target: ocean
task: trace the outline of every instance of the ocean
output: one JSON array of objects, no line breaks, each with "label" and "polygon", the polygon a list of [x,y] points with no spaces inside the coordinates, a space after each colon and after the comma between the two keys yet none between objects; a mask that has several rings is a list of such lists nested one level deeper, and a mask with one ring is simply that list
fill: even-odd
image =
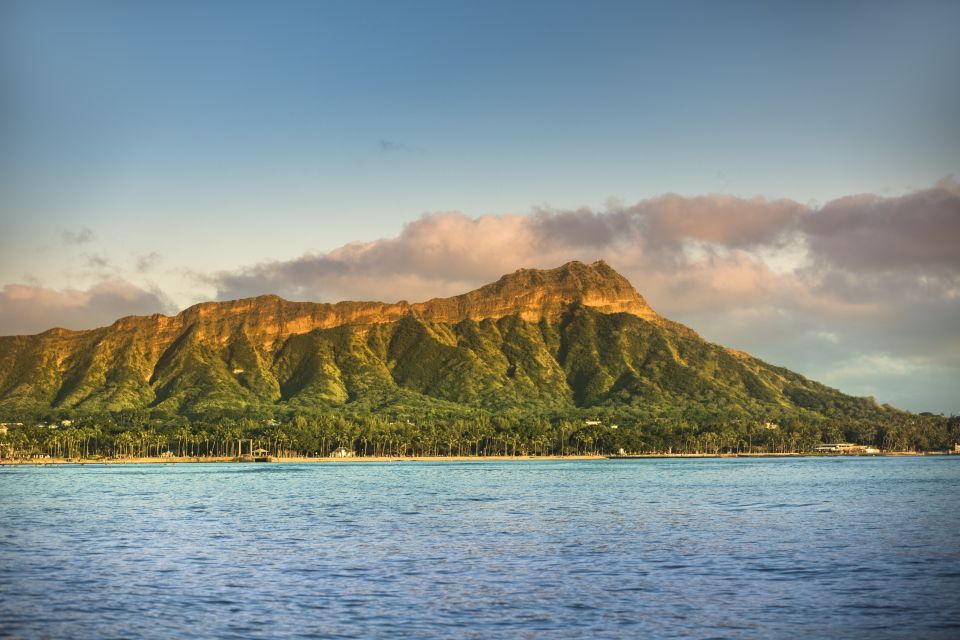
[{"label": "ocean", "polygon": [[0,468],[0,638],[779,638],[960,638],[960,456],[903,458],[691,459],[140,465]]}]

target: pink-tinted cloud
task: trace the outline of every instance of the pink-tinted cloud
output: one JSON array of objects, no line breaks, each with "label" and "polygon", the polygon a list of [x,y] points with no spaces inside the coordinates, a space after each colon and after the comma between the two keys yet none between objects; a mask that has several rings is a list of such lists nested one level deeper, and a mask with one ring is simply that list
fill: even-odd
[{"label": "pink-tinted cloud", "polygon": [[696,241],[715,244],[733,248],[742,248],[771,243],[790,230],[795,222],[806,210],[805,206],[790,200],[779,200],[771,201],[760,197],[745,199],[722,195],[687,198],[673,194],[642,202],[633,208],[634,213],[646,219],[645,232],[648,242],[654,245]]},{"label": "pink-tinted cloud", "polygon": [[400,236],[370,242],[348,244],[327,254],[309,254],[295,260],[264,263],[247,268],[237,273],[223,272],[212,278],[218,289],[218,298],[225,299],[273,292],[299,299],[331,300],[343,298],[396,300],[402,298],[413,300],[458,293],[526,265],[564,259],[558,255],[543,255],[539,240],[527,216],[489,216],[473,219],[461,213],[444,213],[424,217],[405,226]]},{"label": "pink-tinted cloud", "polygon": [[870,194],[841,198],[828,203],[821,209],[802,217],[802,229],[813,253],[841,268],[852,270],[940,269],[957,270],[960,265],[960,183],[952,179],[944,179],[931,188],[917,191],[896,198],[883,198]]},{"label": "pink-tinted cloud", "polygon": [[0,335],[31,334],[57,326],[77,329],[108,325],[120,317],[131,315],[146,315],[170,310],[161,293],[143,289],[124,280],[112,279],[102,281],[85,290],[69,289],[60,290],[31,285],[17,284],[5,285],[0,292]]},{"label": "pink-tinted cloud", "polygon": [[[530,216],[484,216],[473,219],[461,213],[430,214],[405,226],[397,237],[347,245],[326,254],[309,254],[297,259],[260,264],[235,272],[218,273],[212,278],[221,299],[273,292],[301,299],[331,300],[340,298],[417,299],[454,293],[490,281],[519,267],[551,267],[573,259],[588,261],[604,258],[627,275],[652,302],[660,299],[664,312],[751,303],[764,304],[790,296],[792,305],[834,306],[867,305],[879,294],[872,289],[878,268],[908,270],[912,279],[922,274],[939,289],[954,285],[950,276],[960,257],[960,201],[957,183],[948,179],[932,187],[897,198],[857,197],[832,201],[817,211],[789,200],[743,199],[718,195],[688,198],[672,194],[609,210],[539,211]],[[770,264],[769,255],[787,249],[799,252],[802,263],[785,271]],[[909,279],[899,278],[895,284],[912,289]]]},{"label": "pink-tinted cloud", "polygon": [[718,194],[696,197],[685,197],[675,194],[668,194],[626,207],[600,212],[584,209],[569,211],[539,211],[534,217],[538,232],[543,238],[573,245],[604,247],[613,244],[642,244],[648,251],[671,250],[686,242],[704,242],[734,248],[744,248],[774,242],[792,229],[795,223],[807,209],[799,203],[789,200],[745,199]]}]

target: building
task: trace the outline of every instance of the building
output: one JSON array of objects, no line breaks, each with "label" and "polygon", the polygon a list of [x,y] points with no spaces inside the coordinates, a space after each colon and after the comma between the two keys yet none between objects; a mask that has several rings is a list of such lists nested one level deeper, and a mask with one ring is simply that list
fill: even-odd
[{"label": "building", "polygon": [[19,422],[15,423],[0,423],[0,434],[6,434],[10,428],[15,427],[22,427],[24,423]]},{"label": "building", "polygon": [[340,447],[332,452],[329,457],[340,458],[354,457],[355,453],[351,450],[349,450],[343,447]]},{"label": "building", "polygon": [[815,447],[814,451],[820,453],[862,454],[877,454],[881,451],[874,447],[866,445],[857,445],[849,443],[835,443],[831,444],[825,444]]},{"label": "building", "polygon": [[847,443],[832,443],[830,444],[824,444],[817,446],[814,450],[821,453],[842,453],[850,451],[855,445]]}]

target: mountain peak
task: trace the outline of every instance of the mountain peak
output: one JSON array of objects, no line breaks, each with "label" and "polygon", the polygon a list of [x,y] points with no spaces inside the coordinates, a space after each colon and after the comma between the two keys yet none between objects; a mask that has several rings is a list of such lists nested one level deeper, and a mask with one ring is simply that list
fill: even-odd
[{"label": "mountain peak", "polygon": [[571,305],[580,304],[605,313],[630,313],[649,320],[660,318],[627,280],[604,261],[599,260],[589,265],[579,261],[572,261],[554,269],[520,269],[476,290],[452,298],[434,299],[412,307],[433,321],[455,322],[465,319],[495,318],[510,315],[516,315],[531,321],[558,316]]}]

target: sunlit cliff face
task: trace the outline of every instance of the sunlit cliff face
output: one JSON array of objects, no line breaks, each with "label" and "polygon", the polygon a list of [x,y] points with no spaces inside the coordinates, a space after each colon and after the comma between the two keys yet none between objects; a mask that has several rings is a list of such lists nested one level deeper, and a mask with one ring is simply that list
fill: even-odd
[{"label": "sunlit cliff face", "polygon": [[403,301],[395,303],[345,301],[332,304],[289,301],[270,295],[233,301],[197,304],[175,316],[128,317],[117,321],[113,326],[119,329],[151,332],[159,341],[168,340],[190,325],[196,325],[198,337],[224,342],[240,328],[261,343],[269,343],[275,339],[348,324],[357,325],[393,322],[411,314],[433,322],[456,323],[466,319],[479,320],[514,315],[528,321],[554,318],[572,304],[578,303],[605,313],[630,313],[649,320],[660,318],[625,278],[602,261],[588,265],[575,261],[551,270],[521,269],[477,290],[449,298],[437,298],[414,304]]},{"label": "sunlit cliff face", "polygon": [[[449,298],[437,298],[414,304],[403,301],[393,303],[346,301],[334,303],[293,302],[271,295],[233,301],[202,303],[191,307],[176,315],[129,316],[115,321],[105,341],[119,340],[118,336],[137,336],[155,357],[188,329],[194,331],[197,339],[223,344],[242,330],[254,343],[270,349],[275,341],[293,335],[345,325],[367,325],[394,322],[410,314],[433,322],[456,323],[466,319],[479,320],[514,315],[528,321],[554,318],[575,302],[605,313],[630,313],[649,320],[660,320],[658,316],[626,279],[601,260],[589,265],[574,261],[552,270],[521,269],[477,290]],[[83,331],[52,329],[39,336],[56,354],[55,359],[60,363],[69,356],[71,344],[85,343],[99,330]]]}]

